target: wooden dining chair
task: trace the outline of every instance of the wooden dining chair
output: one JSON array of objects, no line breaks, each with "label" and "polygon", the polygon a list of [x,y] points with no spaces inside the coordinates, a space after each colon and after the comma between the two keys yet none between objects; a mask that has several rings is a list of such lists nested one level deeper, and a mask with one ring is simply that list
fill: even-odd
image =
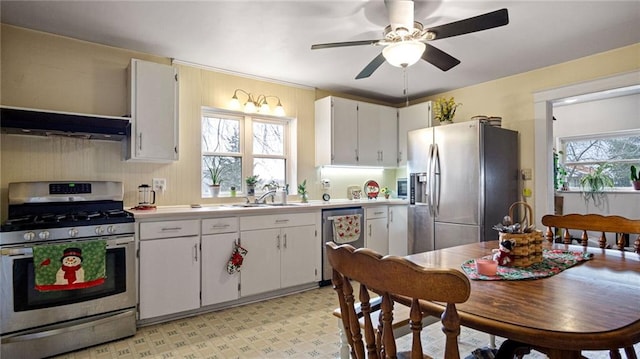
[{"label": "wooden dining chair", "polygon": [[608,248],[606,234],[609,233],[615,235],[615,246],[620,250],[625,250],[625,246],[627,239],[629,242],[629,247],[634,239],[633,246],[633,251],[640,254],[640,220],[634,220],[619,216],[606,216],[595,214],[569,214],[565,215],[545,215],[542,219],[542,224],[548,227],[545,236],[550,242],[554,242],[554,229],[559,229],[563,231],[561,237],[564,244],[571,244],[573,239],[578,239],[571,236],[571,230],[577,231],[581,231],[580,244],[587,247],[589,239],[589,232],[597,233],[598,239],[597,241],[600,248]]},{"label": "wooden dining chair", "polygon": [[[595,214],[568,214],[566,215],[545,215],[542,219],[542,224],[547,226],[546,237],[550,242],[554,242],[554,229],[559,229],[563,231],[562,240],[564,244],[571,244],[573,239],[570,232],[572,230],[581,232],[580,243],[583,246],[588,246],[589,238],[589,232],[598,234],[598,246],[603,249],[608,247],[606,235],[610,233],[615,235],[617,249],[624,251],[627,237],[631,245],[631,240],[635,239],[633,250],[640,255],[640,220],[635,220],[629,219],[619,216],[606,216]],[[625,347],[624,350],[628,359],[637,359],[635,352],[633,347]],[[621,358],[618,349],[610,351],[610,358]]]},{"label": "wooden dining chair", "polygon": [[[333,268],[332,284],[337,293],[341,312],[341,316],[353,358],[359,359],[370,358],[418,358],[424,358],[420,336],[422,329],[422,314],[418,300],[440,301],[446,304],[446,309],[441,318],[442,329],[446,336],[444,359],[460,359],[457,340],[460,330],[460,321],[455,305],[466,301],[470,294],[470,282],[463,273],[455,269],[446,269],[424,268],[400,257],[392,256],[383,257],[371,249],[365,248],[356,249],[348,244],[339,246],[331,242],[326,242],[328,261]],[[412,334],[411,352],[397,353],[393,325],[394,297],[402,297],[410,306],[409,322]],[[377,329],[373,324],[370,291],[378,294],[382,298]],[[351,281],[359,282],[359,292],[356,299]],[[364,320],[364,329],[359,322],[360,315]],[[357,309],[357,300],[360,305]]]}]

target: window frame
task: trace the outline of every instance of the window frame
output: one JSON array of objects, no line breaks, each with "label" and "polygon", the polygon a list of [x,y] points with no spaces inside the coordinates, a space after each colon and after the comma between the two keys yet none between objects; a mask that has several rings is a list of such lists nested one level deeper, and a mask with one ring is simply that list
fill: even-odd
[{"label": "window frame", "polygon": [[[202,142],[200,142],[200,163],[202,163],[205,155],[210,156],[226,156],[239,157],[242,163],[241,174],[241,181],[240,186],[237,190],[236,196],[241,197],[246,196],[246,187],[245,178],[253,174],[253,163],[255,158],[265,158],[284,159],[285,163],[285,183],[289,184],[289,188],[296,188],[297,156],[297,119],[291,117],[266,115],[258,113],[251,114],[238,111],[231,111],[222,109],[206,107],[202,107],[200,117],[200,141],[202,141],[203,131],[203,121],[205,117],[216,118],[228,118],[240,121],[240,153],[216,152],[204,152],[202,146]],[[282,124],[284,127],[283,155],[253,154],[253,121],[267,123]],[[220,193],[219,197],[230,197],[230,192],[226,191]],[[214,198],[211,196],[205,196],[205,192],[201,191],[201,198]],[[256,195],[264,190],[260,187],[256,187]],[[201,180],[201,184],[203,184],[202,174],[200,176]],[[204,169],[200,166],[201,174]]]},{"label": "window frame", "polygon": [[[560,163],[565,169],[571,166],[578,166],[582,165],[589,166],[607,163],[610,164],[625,164],[629,166],[631,165],[640,163],[640,158],[615,160],[607,159],[596,161],[591,160],[587,161],[567,161],[567,143],[572,142],[594,140],[601,140],[614,138],[640,136],[640,129],[633,129],[629,130],[623,130],[597,134],[574,135],[568,136],[556,137],[556,147],[561,149]],[[606,189],[605,191],[614,191],[627,190],[632,187],[631,183],[629,182],[628,186],[619,186]],[[574,187],[569,187],[569,190],[581,190],[581,188],[573,186]]]}]

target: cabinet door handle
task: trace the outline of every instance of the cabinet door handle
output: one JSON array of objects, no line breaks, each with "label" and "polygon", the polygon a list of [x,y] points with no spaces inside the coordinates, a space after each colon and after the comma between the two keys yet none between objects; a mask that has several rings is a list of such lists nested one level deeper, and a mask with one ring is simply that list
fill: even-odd
[{"label": "cabinet door handle", "polygon": [[393,222],[393,211],[390,211],[389,215],[390,213],[390,222]]},{"label": "cabinet door handle", "polygon": [[142,133],[139,133],[138,138],[139,136],[138,146],[139,144],[139,150],[142,150]]},{"label": "cabinet door handle", "polygon": [[198,246],[196,243],[194,246],[194,256],[195,262],[198,262]]},{"label": "cabinet door handle", "polygon": [[287,247],[287,236],[288,235],[284,234],[283,237],[284,238],[283,245],[286,250]]},{"label": "cabinet door handle", "polygon": [[372,226],[370,223],[368,226],[368,233],[369,231],[368,235],[371,236],[372,230]]},{"label": "cabinet door handle", "polygon": [[280,249],[280,235],[277,235],[277,249]]}]

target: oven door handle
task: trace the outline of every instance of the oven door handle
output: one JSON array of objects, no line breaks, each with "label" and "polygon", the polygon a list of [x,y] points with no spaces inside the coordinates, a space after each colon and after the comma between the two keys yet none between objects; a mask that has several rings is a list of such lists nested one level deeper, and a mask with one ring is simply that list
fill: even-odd
[{"label": "oven door handle", "polygon": [[49,337],[69,332],[76,331],[106,323],[123,319],[131,316],[132,309],[127,309],[129,310],[113,315],[111,313],[95,317],[86,318],[84,322],[75,325],[56,328],[44,331],[37,331],[37,329],[32,332],[24,334],[17,334],[14,336],[10,335],[2,338],[2,344],[7,344]]},{"label": "oven door handle", "polygon": [[[27,246],[25,247],[14,247],[4,248],[0,249],[0,255],[4,256],[19,257],[27,258],[32,256],[33,251],[31,246]],[[126,246],[134,242],[134,237],[124,237],[126,238],[108,239],[106,249],[112,249]],[[53,242],[50,244],[61,243],[59,242]],[[64,242],[67,243],[74,243],[72,242]]]}]

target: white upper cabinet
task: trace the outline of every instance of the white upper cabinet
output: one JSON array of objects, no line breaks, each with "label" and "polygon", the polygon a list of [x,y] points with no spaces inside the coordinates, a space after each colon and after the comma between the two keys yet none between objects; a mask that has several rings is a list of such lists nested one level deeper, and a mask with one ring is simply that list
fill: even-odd
[{"label": "white upper cabinet", "polygon": [[178,88],[177,71],[173,66],[132,59],[128,71],[129,79],[128,96],[131,119],[131,133],[126,142],[125,159],[143,162],[170,162],[178,159]]},{"label": "white upper cabinet", "polygon": [[316,165],[351,165],[395,167],[397,162],[397,112],[396,108],[333,97],[326,97],[315,102]]},{"label": "white upper cabinet", "polygon": [[397,167],[397,109],[392,107],[360,102],[358,105],[358,145],[359,159],[358,164],[376,166],[393,167]]},{"label": "white upper cabinet", "polygon": [[398,158],[399,156],[398,166],[401,167],[406,166],[407,152],[407,132],[413,130],[432,126],[432,110],[431,101],[428,101],[399,109],[398,132]]},{"label": "white upper cabinet", "polygon": [[358,129],[357,120],[357,102],[345,99],[333,97],[326,97],[315,102],[316,165],[340,164],[351,165],[357,165],[357,133]]}]

